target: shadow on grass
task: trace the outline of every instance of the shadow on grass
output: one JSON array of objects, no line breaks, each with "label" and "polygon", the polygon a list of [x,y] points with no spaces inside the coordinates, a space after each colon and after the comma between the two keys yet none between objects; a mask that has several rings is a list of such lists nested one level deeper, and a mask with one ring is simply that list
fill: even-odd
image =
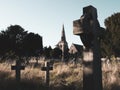
[{"label": "shadow on grass", "polygon": [[14,81],[8,81],[4,82],[1,84],[0,85],[0,89],[3,90],[46,90],[46,87],[45,89],[44,85],[37,84],[29,82],[24,82],[18,83],[13,80]]},{"label": "shadow on grass", "polygon": [[[26,79],[22,79],[20,83],[17,83],[15,79],[15,78],[8,77],[12,74],[8,72],[1,72],[0,70],[0,90],[48,90],[45,85],[45,83],[43,83],[43,79],[42,81],[40,77],[39,79],[39,77],[35,79],[33,77],[33,80]],[[76,83],[72,83],[70,84],[66,84],[68,85],[62,84],[57,84],[50,86],[49,90],[82,90],[82,88],[80,84]],[[115,83],[110,86],[104,88],[103,90],[120,90],[120,85],[117,83]]]},{"label": "shadow on grass", "polygon": [[120,84],[118,83],[114,83],[108,86],[105,86],[103,90],[120,90]]},{"label": "shadow on grass", "polygon": [[[7,72],[2,72],[4,71],[0,72],[0,90],[48,90],[46,86],[45,87],[45,83],[43,83],[43,79],[42,81],[40,77],[36,78],[33,77],[33,80],[30,79],[30,80],[26,78],[27,79],[22,79],[20,83],[17,83],[14,77],[13,78],[9,76],[11,76],[11,73]],[[49,87],[49,90],[83,90],[79,88],[80,89],[76,88],[76,84],[64,85],[60,84],[57,86],[58,85],[53,85]]]},{"label": "shadow on grass", "polygon": [[43,85],[41,81],[40,83],[30,80],[24,80],[23,78],[23,81],[22,79],[20,83],[16,82],[15,78],[11,78],[7,77],[12,73],[4,72],[0,72],[0,90],[46,90],[46,88],[44,84]]},{"label": "shadow on grass", "polygon": [[120,90],[120,85],[119,85],[116,83],[115,83],[111,85],[111,90]]}]

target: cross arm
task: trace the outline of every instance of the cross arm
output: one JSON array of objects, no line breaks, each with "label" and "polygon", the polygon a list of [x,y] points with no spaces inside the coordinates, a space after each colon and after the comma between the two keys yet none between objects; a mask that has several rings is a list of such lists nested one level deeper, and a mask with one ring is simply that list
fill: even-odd
[{"label": "cross arm", "polygon": [[24,70],[25,68],[25,66],[11,66],[11,70],[17,70],[15,69]]}]

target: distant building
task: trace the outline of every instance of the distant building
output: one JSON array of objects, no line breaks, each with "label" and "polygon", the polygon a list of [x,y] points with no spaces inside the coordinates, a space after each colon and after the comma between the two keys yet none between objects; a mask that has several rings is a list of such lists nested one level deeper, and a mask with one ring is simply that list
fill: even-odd
[{"label": "distant building", "polygon": [[71,43],[73,44],[70,46],[69,52],[72,56],[73,55],[74,58],[82,56],[83,48],[83,46],[81,45]]},{"label": "distant building", "polygon": [[61,35],[61,39],[56,46],[61,50],[62,50],[62,61],[65,61],[66,57],[67,59],[68,53],[68,44],[66,40],[65,32],[64,25],[63,26]]}]

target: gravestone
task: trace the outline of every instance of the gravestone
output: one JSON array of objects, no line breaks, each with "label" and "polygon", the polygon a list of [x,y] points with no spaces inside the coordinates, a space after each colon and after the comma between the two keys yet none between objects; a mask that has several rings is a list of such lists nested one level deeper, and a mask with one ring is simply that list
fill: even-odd
[{"label": "gravestone", "polygon": [[79,20],[77,20],[73,21],[73,32],[75,35],[79,35],[84,46],[83,55],[83,90],[102,90],[102,76],[101,63],[100,50],[100,46],[99,42],[100,40],[100,36],[104,29],[102,27],[101,28],[97,19],[97,9],[95,7],[91,6],[88,6],[83,8],[83,14]]},{"label": "gravestone", "polygon": [[53,66],[51,66],[50,62],[45,62],[45,66],[41,68],[42,71],[46,71],[45,74],[46,86],[49,87],[50,75],[49,76],[50,72],[49,74],[50,70],[53,70]]},{"label": "gravestone", "polygon": [[20,82],[20,79],[21,75],[20,77],[21,73],[22,72],[20,71],[25,69],[25,66],[21,66],[21,63],[19,59],[18,61],[17,59],[16,64],[15,66],[11,66],[11,70],[15,70],[16,72],[16,81],[19,82]]}]

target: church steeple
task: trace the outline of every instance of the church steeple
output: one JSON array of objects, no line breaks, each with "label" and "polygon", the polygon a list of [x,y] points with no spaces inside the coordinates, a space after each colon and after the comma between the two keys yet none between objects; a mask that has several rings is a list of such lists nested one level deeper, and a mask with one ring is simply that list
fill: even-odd
[{"label": "church steeple", "polygon": [[68,44],[66,40],[65,31],[64,26],[64,24],[62,28],[61,39],[56,46],[62,51],[62,58],[61,56],[62,61],[65,61],[65,58],[67,58],[68,48]]},{"label": "church steeple", "polygon": [[63,25],[61,38],[61,41],[65,41],[66,42],[65,30],[64,29],[64,23]]}]

